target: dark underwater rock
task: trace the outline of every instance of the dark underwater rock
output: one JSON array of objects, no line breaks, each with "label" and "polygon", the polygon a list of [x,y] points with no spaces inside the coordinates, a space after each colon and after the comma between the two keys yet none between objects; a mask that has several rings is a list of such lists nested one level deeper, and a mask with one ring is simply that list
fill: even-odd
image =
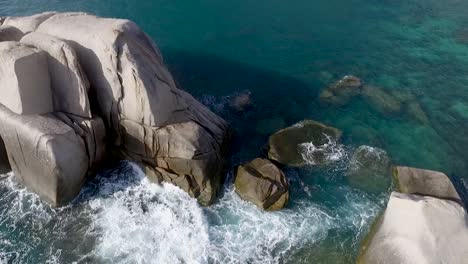
[{"label": "dark underwater rock", "polygon": [[[341,138],[341,132],[337,129],[315,121],[309,120],[304,120],[290,127],[281,130],[270,136],[268,146],[268,158],[279,162],[286,165],[299,167],[312,163],[318,165],[327,163],[327,147],[331,147]],[[308,155],[306,160],[304,157],[305,152]],[[313,150],[307,148],[315,148]]]},{"label": "dark underwater rock", "polygon": [[391,185],[391,164],[390,159],[384,150],[367,146],[360,146],[354,153],[350,161],[348,169],[346,173],[347,179],[351,186],[353,186],[371,193],[378,193],[383,192],[389,189]]},{"label": "dark underwater rock", "polygon": [[340,80],[331,85],[321,92],[320,97],[321,102],[338,106],[341,106],[346,104],[355,96],[360,94],[363,86],[363,82],[358,78],[351,75],[347,75]]},{"label": "dark underwater rock", "polygon": [[283,172],[274,164],[270,160],[258,158],[248,163],[240,166],[239,166],[236,173],[235,184],[236,191],[242,199],[253,203],[260,208],[269,211],[274,211],[279,210],[285,207],[288,201],[289,195],[288,187],[289,188],[287,180]]}]

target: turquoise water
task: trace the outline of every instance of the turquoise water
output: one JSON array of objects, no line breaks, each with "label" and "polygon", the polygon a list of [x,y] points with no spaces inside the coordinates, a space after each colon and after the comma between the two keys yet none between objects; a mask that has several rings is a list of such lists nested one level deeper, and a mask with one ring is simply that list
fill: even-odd
[{"label": "turquoise water", "polygon": [[[27,263],[111,262],[138,263],[353,263],[359,244],[374,218],[385,205],[386,193],[373,195],[349,186],[343,177],[347,162],[354,149],[361,145],[368,145],[385,149],[394,163],[442,171],[466,183],[468,178],[468,50],[468,2],[456,0],[383,0],[249,1],[113,0],[0,0],[0,15],[27,15],[47,10],[91,12],[101,16],[119,17],[132,19],[151,35],[163,52],[166,63],[182,88],[186,89],[231,123],[236,132],[235,142],[231,162],[235,165],[258,156],[270,133],[279,128],[293,124],[305,118],[317,120],[342,129],[344,136],[339,159],[326,168],[288,169],[286,173],[292,185],[291,203],[286,210],[274,213],[265,213],[242,201],[232,191],[232,170],[228,176],[223,195],[213,207],[202,208],[181,191],[171,186],[160,186],[149,184],[131,164],[122,164],[116,169],[103,173],[87,185],[73,205],[59,210],[52,210],[7,178],[0,180],[0,262]],[[427,117],[427,122],[422,122],[406,111],[389,114],[382,113],[366,100],[355,98],[349,104],[339,107],[320,104],[318,96],[326,86],[348,74],[358,76],[365,82],[419,104]],[[245,91],[251,91],[253,106],[241,113],[229,109],[229,98]]]}]

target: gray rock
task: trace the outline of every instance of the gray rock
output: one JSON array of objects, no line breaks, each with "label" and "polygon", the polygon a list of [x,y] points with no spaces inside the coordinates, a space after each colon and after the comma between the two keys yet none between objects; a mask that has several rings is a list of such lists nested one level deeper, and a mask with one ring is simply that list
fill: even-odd
[{"label": "gray rock", "polygon": [[[269,137],[268,154],[269,159],[274,160],[286,165],[299,167],[309,164],[319,165],[329,163],[328,155],[334,151],[334,146],[341,136],[341,132],[337,129],[312,120],[305,120],[292,126],[281,130]],[[309,149],[311,146],[313,150]]]},{"label": "gray rock", "polygon": [[370,233],[362,245],[361,253],[357,260],[357,264],[413,264],[440,263],[465,264],[468,256],[468,216],[464,208],[455,202],[430,197],[397,193],[392,193],[384,214],[374,225]]},{"label": "gray rock", "polygon": [[11,166],[10,166],[6,150],[2,139],[0,136],[0,174],[3,174],[8,172],[11,171]]},{"label": "gray rock", "polygon": [[23,37],[20,42],[34,46],[42,50],[47,52],[47,58],[50,75],[53,98],[54,110],[63,112],[83,117],[91,118],[92,116],[90,108],[90,104],[88,98],[89,82],[80,65],[75,51],[64,41],[54,37],[44,34],[35,32],[31,32]]},{"label": "gray rock", "polygon": [[461,199],[453,184],[448,176],[441,172],[398,166],[393,169],[393,175],[396,181],[399,192],[410,194],[416,194],[436,197],[444,199],[450,199],[461,203]]},{"label": "gray rock", "polygon": [[253,203],[260,208],[269,211],[274,211],[279,210],[285,207],[288,201],[289,195],[288,187],[289,188],[287,180],[283,172],[275,165],[270,160],[258,158],[246,164],[239,166],[236,174],[235,185],[236,191],[241,198],[245,200]]},{"label": "gray rock", "polygon": [[24,44],[5,41],[7,42],[0,42],[0,88],[1,94],[0,99],[0,103],[4,105],[17,114],[43,114],[53,111],[52,96],[50,86],[50,82],[46,54],[45,52]]},{"label": "gray rock", "polygon": [[37,14],[31,16],[19,17],[5,17],[3,23],[3,25],[8,26],[12,26],[18,29],[25,34],[32,31],[35,31],[39,25],[47,19],[57,13],[55,12],[47,12],[43,13]]},{"label": "gray rock", "polygon": [[360,146],[354,153],[350,161],[348,169],[346,173],[347,179],[351,186],[353,186],[371,193],[380,193],[389,189],[391,185],[391,164],[390,159],[384,150],[367,146]]},{"label": "gray rock", "polygon": [[11,26],[4,25],[0,25],[0,42],[5,41],[18,41],[22,38],[23,34],[20,30],[15,27]]},{"label": "gray rock", "polygon": [[87,174],[89,161],[87,154],[85,142],[73,129],[50,114],[42,115],[17,115],[0,104],[0,134],[4,141],[11,165],[17,180],[31,190],[35,192],[52,206],[61,206],[73,199],[79,192]]},{"label": "gray rock", "polygon": [[[157,139],[162,128],[184,127],[188,124],[196,124],[197,128],[190,137],[191,144],[180,144],[180,148],[187,147],[187,152],[193,152],[192,147],[204,146],[204,149],[196,149],[197,156],[186,155],[177,159],[179,164],[185,164],[181,170],[192,178],[200,178],[200,190],[194,190],[193,194],[203,204],[210,204],[219,188],[219,184],[206,184],[210,182],[221,182],[224,172],[222,168],[228,135],[228,124],[209,110],[184,91],[178,89],[171,75],[163,64],[162,56],[150,38],[135,24],[129,20],[99,18],[81,13],[63,13],[52,16],[41,24],[36,31],[66,40],[76,51],[82,66],[92,86],[91,92],[95,93],[102,115],[110,130],[114,146],[120,148],[122,156],[150,167],[159,165],[158,157],[170,157],[171,153],[164,153],[155,146],[147,144],[149,139]],[[174,175],[183,175],[178,171],[169,171]],[[201,171],[197,176],[191,173],[195,171]],[[176,146],[171,146],[163,151],[168,151]],[[166,169],[159,167],[159,171]]]}]

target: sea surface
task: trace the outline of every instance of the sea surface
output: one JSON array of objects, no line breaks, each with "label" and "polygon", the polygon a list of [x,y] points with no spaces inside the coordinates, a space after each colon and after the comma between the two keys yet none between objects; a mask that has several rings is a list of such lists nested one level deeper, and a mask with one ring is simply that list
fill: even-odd
[{"label": "sea surface", "polygon": [[[108,17],[128,18],[135,21],[155,40],[178,84],[232,124],[235,134],[230,169],[220,198],[213,206],[203,207],[176,186],[151,184],[134,164],[124,161],[117,166],[101,172],[86,184],[78,198],[70,206],[52,210],[34,195],[15,183],[12,174],[3,175],[0,180],[0,263],[318,263],[354,263],[360,244],[373,221],[385,206],[389,192],[371,193],[348,184],[345,173],[354,150],[362,145],[385,149],[394,164],[444,171],[463,187],[468,181],[468,0],[297,0],[293,1],[265,0],[198,0],[0,0],[0,16],[29,15],[44,11],[82,11]],[[280,212],[264,212],[239,198],[233,190],[232,179],[235,166],[259,156],[270,134],[283,127],[295,124],[304,119],[313,119],[343,130],[343,141],[330,145],[326,152],[330,162],[326,167],[311,166],[301,169],[285,169],[291,185],[290,204]],[[330,84],[351,73],[368,84],[417,104],[426,116],[421,119],[407,111],[387,114],[362,98],[355,98],[345,106],[323,105],[319,99],[320,92]],[[251,93],[252,105],[243,111],[233,111],[229,103],[234,96]]]}]

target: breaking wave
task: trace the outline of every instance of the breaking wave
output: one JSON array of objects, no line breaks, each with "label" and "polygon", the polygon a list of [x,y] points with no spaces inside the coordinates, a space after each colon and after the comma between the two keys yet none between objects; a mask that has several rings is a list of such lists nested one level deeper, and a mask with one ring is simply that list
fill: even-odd
[{"label": "breaking wave", "polygon": [[328,142],[322,145],[316,145],[312,142],[308,142],[299,144],[298,148],[304,161],[309,165],[316,165],[323,162],[327,163],[334,162],[338,161],[347,156],[347,152],[345,149],[344,145],[340,144],[335,140],[331,137],[325,134],[324,134]]}]

